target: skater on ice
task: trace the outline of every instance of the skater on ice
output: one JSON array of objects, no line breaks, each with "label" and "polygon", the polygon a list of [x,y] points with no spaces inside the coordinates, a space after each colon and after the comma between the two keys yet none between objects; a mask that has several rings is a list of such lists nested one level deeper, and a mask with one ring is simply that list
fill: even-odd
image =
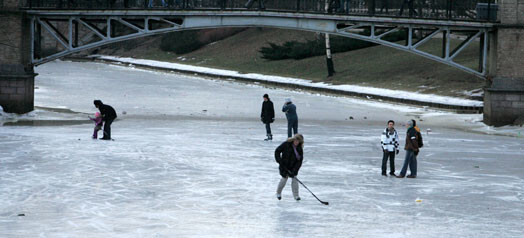
[{"label": "skater on ice", "polygon": [[277,199],[281,200],[282,196],[281,195],[283,188],[284,188],[289,177],[292,178],[291,186],[294,199],[298,201],[301,200],[299,196],[299,189],[298,182],[296,177],[302,164],[303,158],[303,149],[304,139],[301,134],[296,134],[295,136],[282,143],[275,151],[275,159],[279,166],[279,172],[282,178],[281,178],[277,188],[276,195]]},{"label": "skater on ice", "polygon": [[[291,136],[298,133],[298,117],[296,111],[296,107],[293,103],[291,99],[292,98],[285,98],[285,103],[282,109],[282,110],[286,115],[286,116],[288,123],[288,138],[289,138],[293,137]],[[293,134],[291,133],[292,131],[293,129]]]},{"label": "skater on ice", "polygon": [[388,125],[382,133],[381,138],[381,143],[383,151],[382,168],[381,166],[383,176],[387,176],[387,162],[389,157],[390,165],[390,175],[395,177],[395,155],[399,153],[399,139],[398,134],[394,127],[395,122],[393,120],[389,120]]},{"label": "skater on ice", "polygon": [[264,94],[263,97],[263,101],[261,113],[261,121],[265,124],[266,128],[266,133],[267,139],[266,137],[265,141],[271,141],[272,139],[272,134],[270,124],[274,122],[275,113],[274,112],[274,108],[273,104],[268,95],[269,94]]},{"label": "skater on ice", "polygon": [[100,112],[96,112],[94,118],[88,116],[90,120],[94,121],[95,123],[94,131],[92,137],[93,139],[97,139],[98,137],[98,131],[102,129],[103,123],[102,117]]},{"label": "skater on ice", "polygon": [[103,138],[102,136],[101,140],[111,140],[111,126],[112,122],[117,118],[116,110],[115,112],[114,108],[109,105],[103,104],[101,100],[94,100],[94,103],[95,107],[99,109],[99,110],[102,115],[102,119],[104,123],[103,132],[104,130]]},{"label": "skater on ice", "polygon": [[406,176],[408,165],[410,170],[411,174],[406,177],[410,178],[416,178],[417,174],[417,161],[416,156],[419,151],[419,140],[422,140],[420,133],[417,133],[416,126],[416,122],[413,120],[409,120],[405,126],[408,127],[405,144],[405,152],[406,150],[405,160],[401,171],[397,178],[403,178]]}]

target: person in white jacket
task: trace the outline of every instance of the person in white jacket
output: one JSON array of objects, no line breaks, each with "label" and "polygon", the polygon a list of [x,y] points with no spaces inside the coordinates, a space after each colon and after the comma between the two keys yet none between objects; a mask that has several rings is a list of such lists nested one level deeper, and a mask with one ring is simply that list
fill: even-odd
[{"label": "person in white jacket", "polygon": [[390,163],[390,175],[395,177],[395,162],[394,164],[395,154],[399,154],[399,139],[398,134],[394,127],[395,122],[392,120],[388,120],[388,126],[383,132],[381,136],[381,143],[383,151],[382,168],[382,175],[387,177],[387,162],[389,157]]}]

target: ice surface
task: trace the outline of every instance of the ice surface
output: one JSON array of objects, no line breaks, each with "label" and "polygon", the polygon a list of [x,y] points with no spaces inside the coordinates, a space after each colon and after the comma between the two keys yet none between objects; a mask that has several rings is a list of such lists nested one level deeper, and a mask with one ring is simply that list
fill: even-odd
[{"label": "ice surface", "polygon": [[114,60],[125,63],[140,65],[161,67],[164,68],[206,73],[223,76],[242,77],[248,79],[252,79],[263,80],[271,82],[279,82],[323,88],[335,89],[344,91],[362,93],[371,95],[384,96],[395,98],[415,100],[423,102],[427,102],[438,103],[447,105],[470,106],[482,106],[484,102],[480,101],[430,94],[423,94],[398,90],[393,90],[387,89],[353,85],[335,85],[318,82],[317,83],[307,80],[296,78],[284,77],[251,73],[247,74],[243,74],[236,71],[217,69],[205,67],[150,60],[101,55],[93,55],[92,57],[103,59]]},{"label": "ice surface", "polygon": [[[523,139],[471,133],[455,129],[466,127],[463,116],[409,107],[338,97],[331,97],[220,80],[209,80],[175,74],[152,72],[96,63],[51,62],[37,68],[35,104],[43,108],[64,107],[78,113],[61,113],[66,120],[81,119],[95,111],[91,100],[98,98],[115,107],[120,117],[113,124],[113,142],[90,140],[93,126],[88,120],[86,124],[46,126],[0,126],[0,237],[522,237],[524,216]],[[379,139],[387,119],[395,119],[400,123],[416,116],[422,118],[421,129],[431,128],[431,133],[425,134],[425,145],[419,157],[418,179],[399,179],[380,176],[381,155]],[[282,201],[278,201],[274,196],[279,177],[272,151],[285,139],[286,123],[280,109],[285,97],[292,97],[298,106],[299,130],[305,137],[305,161],[298,177],[322,199],[329,202],[329,206],[320,205],[304,188],[300,190],[302,201],[296,203],[292,198],[289,183],[285,188]],[[263,93],[268,93],[274,100],[277,118],[273,126],[275,142],[263,142],[265,128],[259,119]],[[35,119],[58,120],[58,115],[48,115],[48,109],[41,109]],[[402,166],[404,151],[396,160],[397,172]],[[398,125],[402,141],[405,129]]]}]

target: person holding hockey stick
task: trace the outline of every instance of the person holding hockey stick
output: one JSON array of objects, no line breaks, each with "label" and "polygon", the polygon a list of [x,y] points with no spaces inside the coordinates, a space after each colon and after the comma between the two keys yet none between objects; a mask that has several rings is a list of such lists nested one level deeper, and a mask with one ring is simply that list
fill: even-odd
[{"label": "person holding hockey stick", "polygon": [[102,115],[102,119],[104,123],[104,125],[103,130],[104,134],[102,138],[99,139],[103,140],[111,140],[111,126],[112,122],[117,118],[116,110],[115,112],[114,108],[109,105],[105,104],[103,104],[101,100],[94,100],[94,104],[96,108],[98,108],[100,112]]},{"label": "person holding hockey stick", "polygon": [[281,195],[282,191],[285,186],[288,179],[290,176],[292,180],[291,186],[294,199],[298,201],[302,199],[299,196],[299,190],[298,181],[296,177],[302,164],[303,158],[303,149],[304,139],[301,134],[295,134],[294,136],[288,139],[275,149],[275,159],[279,166],[279,172],[282,178],[281,178],[277,188],[276,195],[277,199],[281,201]]}]

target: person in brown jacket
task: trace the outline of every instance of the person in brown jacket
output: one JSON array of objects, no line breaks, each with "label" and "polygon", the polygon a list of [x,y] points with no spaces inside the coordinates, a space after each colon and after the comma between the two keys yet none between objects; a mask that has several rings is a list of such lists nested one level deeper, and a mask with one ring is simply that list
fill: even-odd
[{"label": "person in brown jacket", "polygon": [[405,178],[406,174],[408,166],[409,166],[411,174],[406,177],[411,178],[416,178],[417,174],[417,163],[416,154],[418,154],[419,148],[417,136],[417,132],[415,128],[415,120],[411,120],[407,122],[406,127],[408,127],[406,138],[405,147],[406,154],[404,163],[401,171],[397,178]]}]

